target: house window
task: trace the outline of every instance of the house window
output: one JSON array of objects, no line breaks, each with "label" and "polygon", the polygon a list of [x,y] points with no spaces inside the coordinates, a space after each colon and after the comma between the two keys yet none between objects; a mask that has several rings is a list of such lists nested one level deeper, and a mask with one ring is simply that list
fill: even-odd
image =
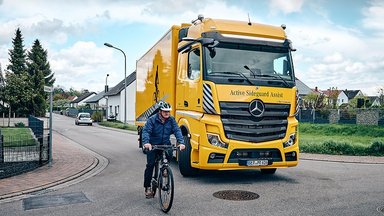
[{"label": "house window", "polygon": [[115,115],[117,116],[119,113],[119,105],[115,106]]}]

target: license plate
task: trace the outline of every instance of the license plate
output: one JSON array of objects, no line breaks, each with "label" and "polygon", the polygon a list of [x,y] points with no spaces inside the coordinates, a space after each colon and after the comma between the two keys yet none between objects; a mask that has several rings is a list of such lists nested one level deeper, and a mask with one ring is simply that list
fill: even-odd
[{"label": "license plate", "polygon": [[268,160],[250,160],[246,161],[246,166],[267,166],[268,164]]}]

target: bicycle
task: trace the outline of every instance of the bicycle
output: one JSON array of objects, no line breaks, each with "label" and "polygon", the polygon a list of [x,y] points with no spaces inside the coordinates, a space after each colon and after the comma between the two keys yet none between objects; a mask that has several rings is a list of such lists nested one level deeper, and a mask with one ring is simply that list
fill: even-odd
[{"label": "bicycle", "polygon": [[162,150],[161,154],[156,156],[155,165],[151,182],[151,186],[153,197],[156,195],[156,190],[159,189],[159,199],[161,210],[166,213],[171,209],[173,201],[174,195],[174,180],[171,168],[168,163],[168,159],[166,157],[166,150],[170,149],[174,150],[177,148],[170,145],[153,145],[152,148],[154,150]]}]

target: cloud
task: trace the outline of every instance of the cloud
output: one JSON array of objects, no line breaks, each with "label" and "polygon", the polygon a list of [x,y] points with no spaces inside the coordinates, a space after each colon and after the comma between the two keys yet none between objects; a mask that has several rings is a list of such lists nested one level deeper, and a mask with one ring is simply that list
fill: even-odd
[{"label": "cloud", "polygon": [[337,63],[342,61],[343,60],[343,56],[340,53],[336,52],[333,54],[325,57],[323,61],[326,63]]},{"label": "cloud", "polygon": [[374,30],[379,35],[384,36],[384,27],[383,23],[384,17],[384,2],[379,0],[375,0],[370,2],[370,6],[366,8],[363,9],[363,15],[365,16],[363,20],[362,21],[364,27],[368,29]]},{"label": "cloud", "polygon": [[280,11],[284,13],[284,14],[288,14],[298,12],[300,12],[303,4],[304,0],[271,0],[269,6],[270,9],[272,13],[276,14],[280,12]]},{"label": "cloud", "polygon": [[121,81],[116,77],[124,77],[115,72],[121,70],[113,68],[117,64],[114,58],[112,49],[108,49],[104,47],[97,47],[94,42],[77,41],[71,48],[64,49],[52,54],[48,53],[52,71],[55,73],[56,83],[68,87],[72,87],[76,89],[87,89],[95,91],[99,89],[103,89],[106,74],[110,74],[112,81],[116,82]]}]

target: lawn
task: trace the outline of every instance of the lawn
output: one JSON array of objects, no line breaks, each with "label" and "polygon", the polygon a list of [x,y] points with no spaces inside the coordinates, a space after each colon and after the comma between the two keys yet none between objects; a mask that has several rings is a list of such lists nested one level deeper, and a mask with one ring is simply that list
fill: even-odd
[{"label": "lawn", "polygon": [[371,155],[384,156],[384,128],[376,126],[357,125],[325,124],[319,124],[299,123],[299,145],[302,152],[313,153],[331,154],[352,155]]},{"label": "lawn", "polygon": [[37,144],[37,142],[33,137],[29,128],[1,128],[1,133],[4,137],[4,146],[7,147],[26,146],[32,146]]},{"label": "lawn", "polygon": [[102,126],[116,128],[128,130],[135,131],[137,131],[137,126],[134,125],[126,124],[125,125],[121,122],[117,121],[111,122],[113,121],[104,121],[97,123]]}]

